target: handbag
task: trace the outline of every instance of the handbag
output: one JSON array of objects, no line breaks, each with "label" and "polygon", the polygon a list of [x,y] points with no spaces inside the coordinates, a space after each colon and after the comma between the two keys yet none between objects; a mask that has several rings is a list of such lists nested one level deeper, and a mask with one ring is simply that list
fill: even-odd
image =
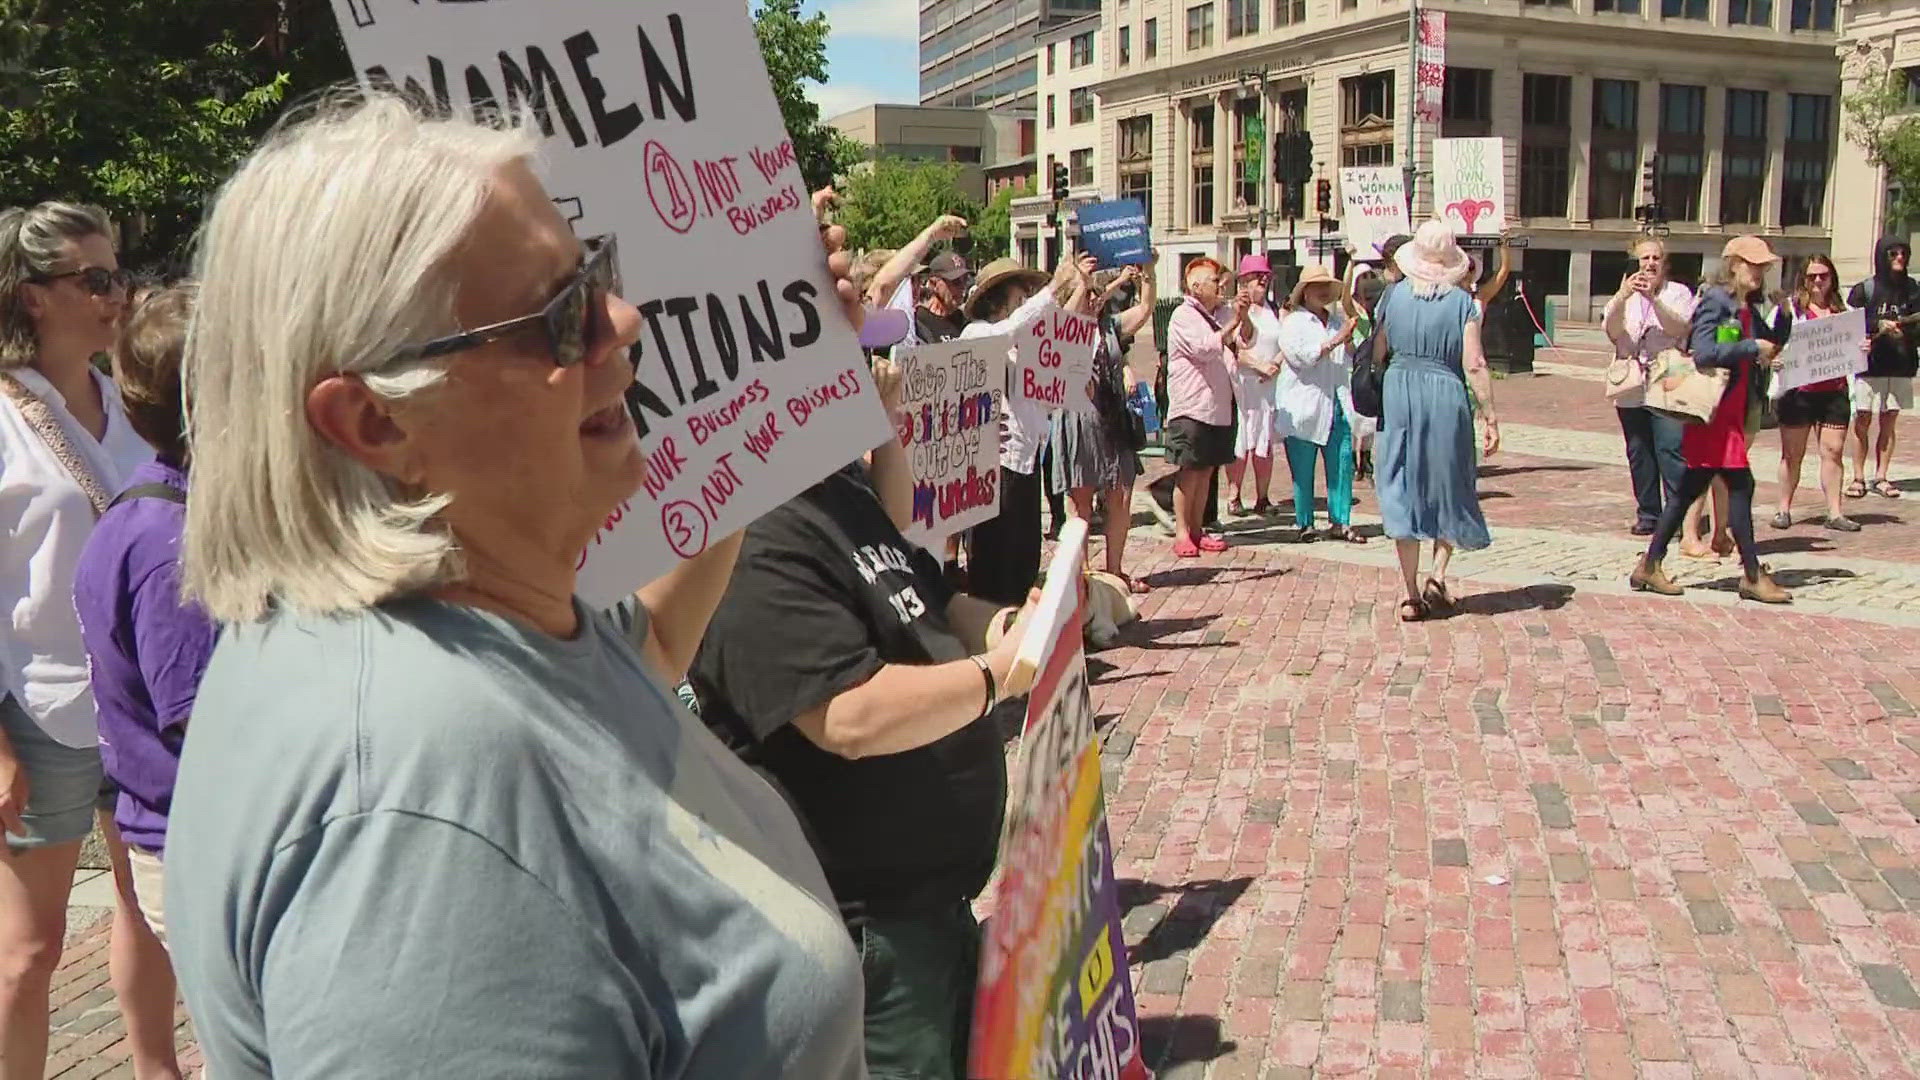
[{"label": "handbag", "polygon": [[1605,395],[1609,401],[1616,401],[1622,397],[1643,389],[1647,381],[1646,367],[1637,356],[1615,356],[1607,367],[1605,375]]},{"label": "handbag", "polygon": [[111,504],[111,497],[89,467],[83,454],[71,443],[58,419],[47,404],[11,374],[0,372],[0,391],[15,404],[28,424],[87,497],[97,518]]},{"label": "handbag", "polygon": [[1645,376],[1645,407],[1687,423],[1705,423],[1714,413],[1725,393],[1730,380],[1730,372],[1724,369],[1700,370],[1690,356],[1676,348],[1668,348],[1654,357]]}]

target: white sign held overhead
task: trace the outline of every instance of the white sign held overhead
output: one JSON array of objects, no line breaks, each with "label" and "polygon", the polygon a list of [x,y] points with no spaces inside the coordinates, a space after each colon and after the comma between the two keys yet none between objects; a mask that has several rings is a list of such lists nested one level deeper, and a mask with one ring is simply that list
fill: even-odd
[{"label": "white sign held overhead", "polygon": [[1393,167],[1343,167],[1339,172],[1343,227],[1353,254],[1359,259],[1378,258],[1380,244],[1394,235],[1411,233],[1405,197],[1404,177],[1400,169]]},{"label": "white sign held overhead", "polygon": [[1436,213],[1461,235],[1496,235],[1505,229],[1508,214],[1505,181],[1504,139],[1497,137],[1481,138],[1438,138],[1433,141],[1434,180],[1434,204]]},{"label": "white sign held overhead", "polygon": [[1827,316],[1793,323],[1788,343],[1781,355],[1782,365],[1775,378],[1775,386],[1782,391],[1791,390],[1817,382],[1850,376],[1866,370],[1869,355],[1860,347],[1866,336],[1865,309],[1856,308]]},{"label": "white sign held overhead", "polygon": [[1015,401],[1052,412],[1064,409],[1085,414],[1095,411],[1087,389],[1099,335],[1097,319],[1057,308],[1050,308],[1014,334],[1019,367],[1008,385]]},{"label": "white sign held overhead", "polygon": [[1005,335],[922,345],[901,352],[902,414],[899,436],[908,457],[914,481],[912,526],[903,533],[910,541],[930,550],[951,535],[994,518],[999,511],[999,419],[1010,341]]},{"label": "white sign held overhead", "polygon": [[577,590],[589,604],[610,604],[726,536],[885,439],[890,426],[824,266],[809,197],[777,109],[746,7],[665,0],[643,4],[609,4],[586,0],[481,0],[424,4],[414,0],[333,0],[352,61],[364,84],[402,87],[460,115],[502,110],[541,136],[534,168],[578,236],[617,235],[627,295],[639,306],[645,325],[633,351],[638,373],[628,399],[647,461],[645,483],[610,518],[582,554]]}]

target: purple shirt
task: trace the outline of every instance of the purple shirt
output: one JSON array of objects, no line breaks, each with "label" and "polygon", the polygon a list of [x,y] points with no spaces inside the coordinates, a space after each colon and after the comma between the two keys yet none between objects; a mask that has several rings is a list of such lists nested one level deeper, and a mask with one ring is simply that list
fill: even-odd
[{"label": "purple shirt", "polygon": [[[183,606],[179,594],[179,552],[186,506],[160,498],[148,497],[121,501],[100,518],[81,552],[73,593],[89,664],[105,773],[121,788],[114,817],[125,841],[150,852],[162,852],[186,723],[217,635],[217,625],[197,606]],[[137,467],[127,485],[168,484],[185,492],[188,480],[180,469],[157,460]]]}]

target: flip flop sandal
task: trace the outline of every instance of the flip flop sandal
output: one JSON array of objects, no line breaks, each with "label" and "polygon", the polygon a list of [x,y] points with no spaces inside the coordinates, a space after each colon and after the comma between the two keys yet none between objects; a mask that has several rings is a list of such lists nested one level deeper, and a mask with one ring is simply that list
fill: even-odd
[{"label": "flip flop sandal", "polygon": [[1902,497],[1902,492],[1886,478],[1881,478],[1873,482],[1871,490],[1880,497],[1891,499],[1897,499]]},{"label": "flip flop sandal", "polygon": [[1137,580],[1124,573],[1114,572],[1114,576],[1120,579],[1127,587],[1129,593],[1133,595],[1143,595],[1151,592],[1151,587],[1142,581]]},{"label": "flip flop sandal", "polygon": [[1865,480],[1858,479],[1851,481],[1843,490],[1844,497],[1853,499],[1864,498],[1868,493],[1868,488]]},{"label": "flip flop sandal", "polygon": [[1435,610],[1448,610],[1454,606],[1454,599],[1443,582],[1429,578],[1423,590],[1422,599],[1429,607]]},{"label": "flip flop sandal", "polygon": [[1367,543],[1367,538],[1357,533],[1350,527],[1332,527],[1327,532],[1328,539],[1356,544],[1363,544]]},{"label": "flip flop sandal", "polygon": [[1423,600],[1413,600],[1409,599],[1401,602],[1398,613],[1400,622],[1407,623],[1425,621],[1432,614],[1429,605]]}]

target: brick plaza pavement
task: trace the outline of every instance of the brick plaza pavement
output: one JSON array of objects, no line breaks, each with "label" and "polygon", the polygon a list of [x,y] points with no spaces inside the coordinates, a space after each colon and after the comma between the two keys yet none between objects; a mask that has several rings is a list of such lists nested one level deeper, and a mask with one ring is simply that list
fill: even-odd
[{"label": "brick plaza pavement", "polygon": [[[1738,605],[1717,586],[1675,601],[1626,594],[1625,468],[1604,461],[1611,416],[1589,379],[1552,375],[1502,380],[1495,390],[1513,447],[1482,478],[1496,546],[1455,560],[1462,612],[1434,623],[1399,625],[1388,545],[1289,545],[1284,528],[1234,521],[1232,552],[1175,563],[1151,526],[1134,531],[1135,566],[1157,586],[1121,645],[1092,657],[1126,927],[1149,1056],[1164,1077],[1275,1080],[1313,1076],[1896,1077],[1920,1073],[1920,622],[1902,589],[1920,564],[1920,498],[1870,505],[1894,517],[1855,536],[1761,530],[1771,560],[1857,575],[1812,580],[1797,611]],[[56,980],[54,1077],[131,1076],[105,977],[104,927],[79,935]],[[1690,565],[1687,580],[1723,586],[1732,568]]]}]

